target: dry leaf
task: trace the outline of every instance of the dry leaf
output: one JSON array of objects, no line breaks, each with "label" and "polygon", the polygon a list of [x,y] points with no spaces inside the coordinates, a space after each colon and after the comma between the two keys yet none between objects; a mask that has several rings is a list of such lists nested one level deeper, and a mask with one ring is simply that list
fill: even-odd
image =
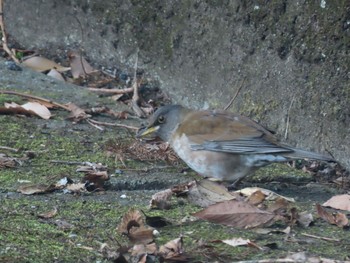
[{"label": "dry leaf", "polygon": [[56,69],[52,69],[46,74],[49,76],[61,81],[65,82],[65,80],[60,72],[59,73]]},{"label": "dry leaf", "polygon": [[342,213],[339,213],[339,212],[335,214],[335,221],[336,225],[340,227],[344,227],[349,226],[349,221],[346,215]]},{"label": "dry leaf", "polygon": [[179,257],[183,252],[183,241],[182,237],[175,239],[170,241],[164,245],[159,248],[159,254],[166,259],[171,259]]},{"label": "dry leaf", "polygon": [[64,67],[60,65],[53,61],[43,57],[41,57],[35,56],[37,57],[32,57],[27,59],[21,63],[23,65],[36,71],[41,72],[53,69],[55,69],[60,72],[62,72],[70,70],[70,68],[68,67]]},{"label": "dry leaf", "polygon": [[326,221],[331,224],[338,225],[336,226],[341,227],[348,226],[349,224],[349,222],[346,216],[346,215],[343,214],[338,212],[338,213],[333,214],[329,212],[319,204],[316,204],[316,206],[317,212],[320,217]]},{"label": "dry leaf", "polygon": [[2,154],[0,154],[0,168],[11,168],[15,167],[17,162],[16,163],[16,158],[7,157],[6,155]]},{"label": "dry leaf", "polygon": [[[44,119],[49,119],[51,116],[51,114],[47,107],[37,102],[28,102],[22,105],[19,105],[13,102],[11,104],[7,103],[5,103],[5,107],[9,109],[13,109],[20,110],[21,113],[24,114],[33,114],[38,116]],[[14,112],[17,113],[19,112]]]},{"label": "dry leaf", "polygon": [[56,207],[52,210],[44,213],[42,213],[38,215],[39,218],[48,219],[54,217],[57,213],[58,211]]},{"label": "dry leaf", "polygon": [[77,122],[87,118],[91,117],[91,115],[85,113],[85,110],[84,110],[73,103],[69,103],[65,105],[70,109],[71,113],[69,114],[68,119],[73,119]]},{"label": "dry leaf", "polygon": [[78,53],[74,52],[70,52],[68,56],[69,56],[71,68],[71,71],[74,79],[76,79],[80,77],[80,76],[85,77],[85,76],[94,72],[97,72],[97,70],[93,69],[91,65],[86,61],[84,57],[81,57]]},{"label": "dry leaf", "polygon": [[131,228],[134,227],[139,227],[144,226],[144,221],[142,213],[140,211],[133,208],[132,208],[123,216],[122,220],[117,229],[119,233],[124,234],[128,234]]},{"label": "dry leaf", "polygon": [[302,212],[298,214],[297,222],[302,226],[305,227],[309,227],[312,222],[314,221],[313,217],[311,213],[304,211],[306,212]]},{"label": "dry leaf", "polygon": [[275,201],[269,204],[267,209],[269,212],[273,212],[275,214],[283,215],[288,208],[290,204],[289,203],[287,200],[281,197],[278,197],[278,198],[274,200]]},{"label": "dry leaf", "polygon": [[108,174],[107,171],[92,171],[94,172],[89,172],[86,174],[82,180],[83,183],[87,183],[87,190],[90,191],[100,190],[104,190],[104,188],[105,182],[109,180],[110,179]]},{"label": "dry leaf", "polygon": [[34,113],[40,117],[44,119],[48,119],[51,117],[51,113],[50,112],[47,108],[47,107],[37,102],[28,102],[24,104],[23,103],[22,108],[23,108],[29,111]]},{"label": "dry leaf", "polygon": [[265,225],[269,225],[276,221],[276,220],[281,218],[272,213],[267,211],[261,210],[250,204],[245,202],[234,200],[226,201],[212,205],[205,209],[194,214],[193,215],[202,219],[207,220],[214,223],[241,228],[251,228],[260,226]]},{"label": "dry leaf", "polygon": [[255,206],[256,206],[261,203],[265,200],[266,196],[261,190],[257,190],[257,191],[253,193],[247,198],[247,202]]},{"label": "dry leaf", "polygon": [[278,194],[270,190],[265,189],[257,187],[249,187],[245,188],[234,192],[241,194],[245,196],[250,196],[257,191],[261,191],[266,197],[266,200],[274,200],[280,197],[281,198],[285,199],[290,202],[294,202],[296,201],[292,198],[286,197]]},{"label": "dry leaf", "polygon": [[131,242],[136,243],[140,243],[147,244],[153,241],[153,234],[154,230],[155,229],[144,226],[140,226],[142,227],[131,227],[128,234],[127,235]]},{"label": "dry leaf", "polygon": [[332,197],[327,201],[322,205],[325,206],[331,207],[336,209],[350,211],[350,195],[348,194],[345,194],[341,195],[337,195]]},{"label": "dry leaf", "polygon": [[130,252],[132,256],[139,256],[143,254],[151,254],[155,255],[157,252],[157,245],[154,243],[150,243],[152,244],[138,244],[133,246],[129,251]]},{"label": "dry leaf", "polygon": [[233,239],[222,240],[222,242],[234,247],[240,246],[244,246],[249,244],[250,242],[250,240],[249,239],[237,238],[231,238]]},{"label": "dry leaf", "polygon": [[191,185],[187,194],[187,199],[188,197],[189,202],[202,207],[207,207],[216,203],[224,201],[231,200],[237,198],[231,194],[225,187],[217,183],[207,179],[204,179]]},{"label": "dry leaf", "polygon": [[74,225],[65,220],[59,219],[58,219],[54,221],[54,224],[59,228],[63,230],[70,230],[74,228]]},{"label": "dry leaf", "polygon": [[72,184],[68,184],[66,187],[67,190],[72,193],[78,193],[85,192],[86,190],[85,183],[74,183]]},{"label": "dry leaf", "polygon": [[51,185],[42,184],[38,184],[36,185],[32,185],[20,186],[17,191],[23,194],[28,195],[45,193],[50,192],[54,190],[55,190],[55,186]]},{"label": "dry leaf", "polygon": [[262,250],[262,248],[248,239],[238,238],[231,238],[233,239],[221,240],[219,241],[229,245],[233,247],[242,246],[249,246],[257,248],[260,250]]},{"label": "dry leaf", "polygon": [[168,189],[161,191],[153,195],[152,194],[152,198],[150,202],[150,208],[166,209],[170,209],[171,206],[170,202],[172,195],[173,194],[171,189]]}]

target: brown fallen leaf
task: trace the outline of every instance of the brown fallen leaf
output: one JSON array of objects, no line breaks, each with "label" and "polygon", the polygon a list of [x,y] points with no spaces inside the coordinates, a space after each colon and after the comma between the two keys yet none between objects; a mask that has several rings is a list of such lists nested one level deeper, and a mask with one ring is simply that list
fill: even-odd
[{"label": "brown fallen leaf", "polygon": [[83,183],[87,184],[87,187],[86,187],[88,191],[96,191],[100,190],[100,191],[104,190],[106,181],[108,181],[110,178],[107,172],[108,171],[91,171],[86,173],[82,180]]},{"label": "brown fallen leaf", "polygon": [[1,154],[0,152],[0,169],[3,168],[12,168],[16,166],[17,162],[16,163],[16,158],[8,157],[4,154]]},{"label": "brown fallen leaf", "polygon": [[39,194],[51,192],[55,190],[56,189],[54,185],[38,184],[36,185],[30,185],[20,186],[17,191],[21,193],[26,195]]},{"label": "brown fallen leaf", "polygon": [[341,213],[339,213],[339,212],[335,214],[335,222],[337,226],[341,227],[345,227],[349,226],[349,220],[345,214]]},{"label": "brown fallen leaf", "polygon": [[56,215],[58,211],[56,207],[53,210],[43,213],[38,214],[39,219],[40,218],[47,219],[52,218]]},{"label": "brown fallen leaf", "polygon": [[73,183],[71,184],[67,184],[66,188],[69,192],[74,193],[79,193],[86,192],[86,190],[85,183]]},{"label": "brown fallen leaf", "polygon": [[11,103],[6,103],[4,104],[6,108],[11,109],[18,110],[22,112],[23,114],[27,114],[36,115],[42,118],[47,120],[48,119],[51,117],[51,114],[47,107],[37,102],[28,102],[22,105],[19,105],[13,102]]},{"label": "brown fallen leaf", "polygon": [[140,211],[136,209],[132,208],[126,213],[125,213],[120,224],[118,226],[117,231],[122,234],[128,234],[131,228],[134,227],[139,227],[144,226],[144,219],[142,214],[141,211]]},{"label": "brown fallen leaf", "polygon": [[180,258],[184,251],[183,250],[183,241],[182,237],[180,237],[170,241],[164,245],[162,245],[159,249],[159,255],[160,255],[165,259],[171,259],[173,260],[177,258]]},{"label": "brown fallen leaf", "polygon": [[329,212],[319,204],[316,204],[316,206],[317,212],[320,217],[326,221],[331,224],[337,225],[338,227],[342,227],[349,226],[349,221],[346,216],[346,215],[343,214],[338,212],[333,214]]},{"label": "brown fallen leaf", "polygon": [[273,213],[266,211],[261,210],[254,206],[248,203],[241,201],[233,200],[229,200],[212,205],[203,210],[198,212],[193,215],[202,219],[215,223],[240,228],[252,228],[261,226],[265,225],[269,225],[282,218],[279,216],[277,216]]},{"label": "brown fallen leaf", "polygon": [[49,76],[58,80],[65,82],[65,80],[60,72],[59,72],[55,69],[51,69],[47,74],[47,76]]},{"label": "brown fallen leaf", "polygon": [[266,196],[261,190],[258,190],[254,192],[247,198],[247,202],[255,206],[256,206],[261,203],[265,200]]},{"label": "brown fallen leaf", "polygon": [[322,205],[324,206],[331,207],[336,209],[350,211],[350,195],[348,194],[344,194],[342,195],[337,195],[332,197],[327,201]]},{"label": "brown fallen leaf", "polygon": [[269,203],[269,204],[266,210],[275,214],[284,215],[286,210],[289,208],[290,204],[291,203],[282,197],[278,197],[278,198],[273,200],[273,202]]},{"label": "brown fallen leaf", "polygon": [[143,254],[151,254],[155,255],[157,252],[157,245],[154,243],[150,243],[152,244],[137,244],[132,247],[129,251],[130,252],[132,256],[139,256]]},{"label": "brown fallen leaf", "polygon": [[235,199],[237,197],[228,192],[227,188],[217,183],[207,179],[204,179],[198,182],[198,181],[191,185],[187,194],[187,198],[190,203],[203,207],[207,207],[216,203],[224,201],[231,200]]},{"label": "brown fallen leaf", "polygon": [[137,243],[148,244],[152,242],[153,242],[153,235],[154,229],[149,227],[143,226],[139,227],[131,227],[127,235],[127,236],[132,243]]},{"label": "brown fallen leaf", "polygon": [[70,70],[70,68],[68,67],[64,67],[51,60],[47,59],[47,58],[35,56],[27,59],[21,63],[23,65],[36,71],[41,72],[53,69],[55,69],[60,72],[62,72]]},{"label": "brown fallen leaf", "polygon": [[221,242],[229,245],[233,247],[242,246],[248,246],[252,247],[257,248],[260,250],[262,250],[262,248],[253,242],[248,239],[238,238],[231,238],[233,239],[220,240],[216,240],[211,242]]},{"label": "brown fallen leaf", "polygon": [[299,213],[298,216],[297,221],[301,226],[305,227],[305,228],[310,226],[310,225],[314,220],[312,214],[306,211]]},{"label": "brown fallen leaf", "polygon": [[278,194],[270,190],[257,187],[249,187],[245,188],[234,192],[241,194],[245,196],[250,196],[257,191],[261,191],[266,197],[266,200],[274,200],[278,198],[282,198],[285,199],[290,202],[294,202],[296,201],[292,198],[286,197]]},{"label": "brown fallen leaf", "polygon": [[91,115],[85,113],[85,110],[79,107],[73,103],[69,103],[65,106],[67,106],[71,112],[67,118],[69,119],[73,119],[74,121],[78,122],[80,121],[91,117]]},{"label": "brown fallen leaf", "polygon": [[70,62],[71,70],[73,78],[76,79],[82,76],[83,77],[94,72],[98,72],[86,61],[86,59],[76,52],[71,51],[68,55]]},{"label": "brown fallen leaf", "polygon": [[172,195],[173,194],[171,189],[167,189],[156,193],[153,195],[152,196],[150,203],[150,208],[157,208],[162,210],[166,209],[170,209],[171,205],[170,202]]}]

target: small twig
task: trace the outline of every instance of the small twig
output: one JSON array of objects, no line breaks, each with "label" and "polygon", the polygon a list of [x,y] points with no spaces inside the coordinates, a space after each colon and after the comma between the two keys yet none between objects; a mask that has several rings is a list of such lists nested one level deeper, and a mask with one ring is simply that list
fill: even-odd
[{"label": "small twig", "polygon": [[133,126],[132,126],[121,124],[113,123],[101,122],[91,119],[89,119],[90,122],[95,124],[97,125],[108,126],[112,126],[125,128],[133,130],[137,130],[140,128]]},{"label": "small twig", "polygon": [[286,129],[285,130],[284,139],[287,139],[288,135],[289,126],[290,120],[290,114],[289,114],[295,99],[295,93],[293,96],[289,107],[287,113]]},{"label": "small twig", "polygon": [[305,233],[301,233],[301,235],[308,237],[322,240],[327,241],[335,242],[339,242],[342,240],[338,239],[330,238],[318,236]]},{"label": "small twig", "polygon": [[46,99],[44,98],[31,95],[17,92],[14,91],[0,90],[0,94],[4,94],[15,95],[31,99],[48,103],[60,108],[61,108],[70,112],[71,112],[70,108],[62,104],[60,104],[51,100]]},{"label": "small twig", "polygon": [[245,84],[246,78],[244,78],[241,83],[241,84],[233,97],[230,101],[225,107],[224,110],[227,110],[230,106],[231,108],[231,106],[238,95],[243,86],[244,82]]},{"label": "small twig", "polygon": [[14,152],[18,152],[20,150],[18,149],[17,149],[5,146],[0,146],[1,151],[2,150],[6,150]]},{"label": "small twig", "polygon": [[92,126],[101,131],[104,131],[104,128],[101,127],[94,123],[93,123],[91,119],[87,118],[86,121]]},{"label": "small twig", "polygon": [[50,163],[60,164],[75,165],[86,165],[90,166],[92,164],[89,162],[73,161],[69,161],[55,160],[51,160]]},{"label": "small twig", "polygon": [[3,8],[3,2],[4,1],[0,0],[0,26],[2,34],[2,45],[4,50],[15,62],[19,64],[20,63],[19,61],[13,53],[9,48],[7,44],[7,37],[4,23]]},{"label": "small twig", "polygon": [[98,88],[88,88],[88,90],[96,92],[106,93],[113,94],[123,94],[130,93],[134,91],[134,89],[132,86],[131,88],[119,89],[110,89],[100,88],[102,89]]},{"label": "small twig", "polygon": [[145,115],[141,108],[138,106],[139,98],[138,88],[139,88],[137,77],[138,59],[138,52],[137,52],[135,64],[134,73],[133,93],[132,102],[132,108],[138,117],[145,117]]}]

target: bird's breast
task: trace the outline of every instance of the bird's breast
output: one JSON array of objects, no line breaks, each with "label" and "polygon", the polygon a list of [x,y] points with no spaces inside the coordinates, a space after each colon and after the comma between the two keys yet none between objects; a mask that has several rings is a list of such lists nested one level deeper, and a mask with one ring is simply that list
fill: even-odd
[{"label": "bird's breast", "polygon": [[201,175],[206,177],[210,177],[215,178],[219,180],[229,181],[233,181],[245,176],[250,172],[251,168],[245,165],[245,160],[242,160],[241,156],[236,154],[227,153],[202,150],[195,151],[191,149],[191,145],[193,144],[185,134],[181,134],[172,137],[170,144],[179,157],[192,169]]}]

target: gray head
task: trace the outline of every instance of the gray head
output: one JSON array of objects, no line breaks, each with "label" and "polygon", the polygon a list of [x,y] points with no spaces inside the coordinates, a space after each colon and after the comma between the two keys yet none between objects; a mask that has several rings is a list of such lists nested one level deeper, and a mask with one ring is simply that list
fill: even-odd
[{"label": "gray head", "polygon": [[175,129],[180,121],[180,118],[183,112],[184,108],[179,105],[168,105],[159,108],[155,112],[149,119],[149,124],[143,129],[138,132],[137,137],[142,137],[147,135],[151,135],[156,137],[160,137],[163,141],[168,142],[174,129]]}]

